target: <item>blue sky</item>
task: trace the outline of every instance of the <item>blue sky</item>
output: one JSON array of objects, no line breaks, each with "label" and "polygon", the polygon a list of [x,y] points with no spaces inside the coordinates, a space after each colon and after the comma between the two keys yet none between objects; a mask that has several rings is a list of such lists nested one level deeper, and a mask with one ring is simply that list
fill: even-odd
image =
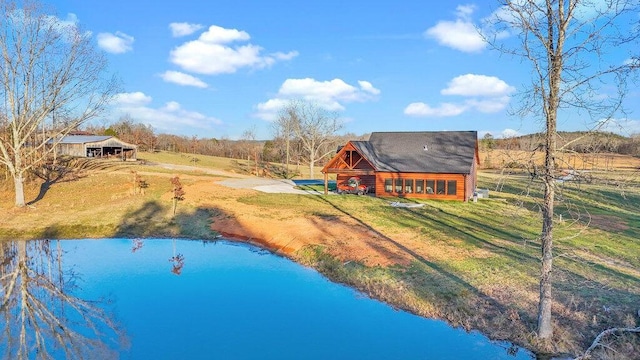
[{"label": "blue sky", "polygon": [[[60,19],[79,23],[108,55],[110,70],[122,79],[122,90],[102,122],[113,121],[127,113],[136,121],[153,126],[156,131],[205,138],[239,138],[246,129],[254,129],[258,138],[271,138],[271,121],[279,108],[291,99],[306,99],[337,113],[345,122],[344,132],[359,134],[377,131],[478,130],[482,136],[487,131],[498,137],[508,134],[524,134],[542,130],[542,123],[511,116],[507,110],[518,105],[517,95],[530,80],[530,71],[526,64],[489,49],[478,36],[475,27],[498,9],[496,1],[453,2],[403,1],[264,1],[226,0],[140,1],[52,0]],[[623,122],[625,136],[640,130],[640,95],[637,89],[630,93],[627,106],[631,112],[617,121]],[[559,130],[587,130],[589,121],[568,116],[559,121]],[[627,54],[611,54],[623,62]]]}]

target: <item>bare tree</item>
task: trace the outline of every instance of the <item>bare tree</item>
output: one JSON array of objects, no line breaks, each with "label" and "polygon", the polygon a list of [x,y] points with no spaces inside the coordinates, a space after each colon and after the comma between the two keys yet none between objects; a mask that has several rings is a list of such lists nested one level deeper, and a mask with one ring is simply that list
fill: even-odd
[{"label": "bare tree", "polygon": [[89,34],[46,13],[37,2],[30,0],[20,1],[0,0],[1,23],[0,38],[0,163],[6,166],[14,181],[15,195],[15,205],[21,207],[25,205],[24,192],[25,174],[40,163],[53,151],[56,144],[62,137],[82,123],[99,115],[117,89],[115,80],[102,78],[106,68],[105,57],[96,51]]},{"label": "bare tree", "polygon": [[[622,105],[626,92],[626,81],[630,71],[637,69],[639,64],[638,54],[630,53],[638,50],[638,0],[499,0],[501,8],[493,14],[494,38],[488,37],[489,42],[500,51],[519,57],[529,64],[533,75],[530,87],[522,92],[522,100],[519,112],[522,116],[544,119],[544,166],[537,175],[544,185],[544,193],[541,201],[542,215],[542,226],[541,237],[542,249],[537,334],[540,340],[549,340],[553,337],[552,318],[552,293],[553,227],[556,175],[556,156],[562,149],[557,146],[557,121],[571,112],[589,120],[591,129],[598,129],[607,121],[624,114]],[[610,51],[616,48],[620,50],[625,47],[631,50],[626,59],[610,55]],[[503,38],[505,34],[514,34],[518,41],[511,42],[512,37]]]},{"label": "bare tree", "polygon": [[254,159],[254,172],[256,176],[259,176],[259,156],[262,151],[263,144],[256,140],[256,136],[255,127],[251,127],[243,132],[240,138],[243,147],[247,153],[247,159],[248,161],[252,155]]},{"label": "bare tree", "polygon": [[284,142],[285,152],[285,177],[288,177],[289,168],[291,157],[291,143],[295,136],[294,127],[299,121],[299,120],[295,111],[295,107],[290,104],[280,110],[277,118],[273,124],[273,128],[274,138],[280,141]]},{"label": "bare tree", "polygon": [[5,318],[0,327],[0,340],[3,344],[4,358],[19,359],[50,359],[63,357],[79,359],[86,358],[112,358],[116,355],[113,348],[122,345],[123,335],[114,322],[97,302],[84,300],[74,296],[71,291],[74,287],[74,274],[63,267],[63,252],[57,241],[37,240],[35,241],[8,241],[0,243],[0,254],[3,260],[0,266],[0,292],[2,296],[0,304],[0,313]]},{"label": "bare tree", "polygon": [[342,123],[339,119],[336,114],[328,111],[315,104],[303,101],[291,101],[280,113],[289,119],[283,121],[291,126],[296,139],[300,141],[303,149],[303,155],[308,162],[310,171],[310,178],[314,178],[314,167],[316,162],[335,152],[335,148],[332,147],[336,134],[342,127]]}]

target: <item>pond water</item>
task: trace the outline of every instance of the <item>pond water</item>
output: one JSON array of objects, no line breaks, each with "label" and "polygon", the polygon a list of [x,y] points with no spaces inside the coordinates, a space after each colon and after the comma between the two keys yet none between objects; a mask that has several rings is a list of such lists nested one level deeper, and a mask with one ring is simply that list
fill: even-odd
[{"label": "pond water", "polygon": [[2,311],[6,321],[0,330],[0,350],[5,358],[18,358],[20,350],[34,358],[35,351],[47,351],[55,358],[71,357],[138,359],[500,359],[533,359],[531,352],[502,342],[492,342],[479,333],[452,328],[443,322],[421,318],[368,298],[357,291],[329,281],[315,271],[252,246],[224,241],[212,242],[150,239],[144,240],[107,239],[97,240],[41,241],[2,243],[2,294],[6,299]]}]

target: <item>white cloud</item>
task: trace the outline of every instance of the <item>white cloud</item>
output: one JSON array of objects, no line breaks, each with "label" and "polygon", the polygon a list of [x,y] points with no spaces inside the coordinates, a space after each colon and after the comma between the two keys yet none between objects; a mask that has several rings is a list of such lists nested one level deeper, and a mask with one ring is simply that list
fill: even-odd
[{"label": "white cloud", "polygon": [[292,59],[299,55],[300,54],[296,51],[291,51],[287,53],[277,52],[269,55],[274,58],[274,59],[279,60],[287,61]]},{"label": "white cloud", "polygon": [[267,121],[271,121],[275,119],[278,112],[288,104],[290,100],[278,98],[274,98],[267,101],[263,103],[258,104],[256,107],[257,111],[254,115],[259,118]]},{"label": "white cloud", "polygon": [[200,24],[195,24],[183,22],[179,23],[174,22],[169,24],[170,29],[173,37],[181,37],[193,34],[195,32],[203,28],[204,26]]},{"label": "white cloud", "polygon": [[141,92],[134,92],[132,93],[120,93],[115,96],[114,102],[119,105],[126,106],[141,106],[150,103],[153,99]]},{"label": "white cloud", "polygon": [[495,113],[504,110],[507,106],[510,100],[510,96],[516,89],[497,77],[472,74],[467,74],[453,78],[448,84],[446,88],[440,91],[441,95],[452,96],[462,96],[466,98],[458,103],[445,102],[437,106],[433,106],[422,102],[417,102],[409,104],[404,111],[405,115],[420,117],[445,117],[456,116],[469,111],[475,111],[483,113]]},{"label": "white cloud", "polygon": [[198,78],[191,75],[176,71],[167,71],[159,75],[166,82],[173,83],[184,86],[192,86],[200,88],[207,88],[208,86],[207,84]]},{"label": "white cloud", "polygon": [[508,138],[517,137],[521,135],[518,131],[511,129],[506,129],[502,131],[499,137],[504,138]]},{"label": "white cloud", "polygon": [[375,100],[380,93],[380,90],[375,88],[369,81],[358,81],[359,88],[348,84],[341,79],[335,79],[328,81],[320,81],[310,78],[304,78],[302,79],[287,79],[281,86],[276,97],[256,106],[257,110],[256,116],[266,120],[271,120],[275,118],[277,111],[287,104],[290,100],[301,99],[311,102],[329,111],[341,111],[345,109],[345,104],[355,102],[363,102]]},{"label": "white cloud", "polygon": [[73,13],[68,13],[66,19],[61,19],[51,15],[50,19],[54,22],[61,28],[77,28],[79,21],[77,15]]},{"label": "white cloud", "polygon": [[376,95],[380,94],[380,90],[373,87],[373,86],[370,82],[366,81],[358,81],[358,83],[363,91]]},{"label": "white cloud", "polygon": [[207,31],[202,34],[199,39],[204,42],[210,43],[221,44],[231,43],[237,41],[247,41],[250,39],[250,35],[244,31],[240,31],[236,29],[228,29],[220,27],[221,26],[211,25]]},{"label": "white cloud", "polygon": [[471,74],[464,74],[466,75],[457,76],[448,83],[448,87],[442,90],[440,94],[447,95],[474,96],[499,96],[508,95],[514,92],[515,88],[509,85],[505,82],[497,77],[491,76]]},{"label": "white cloud", "polygon": [[440,21],[434,26],[428,29],[424,33],[425,37],[434,39],[440,44],[464,52],[478,52],[484,49],[487,45],[479,31],[471,20],[471,16],[475,10],[475,6],[471,5],[462,5],[457,7],[456,15],[457,19],[454,21]]},{"label": "white cloud", "polygon": [[479,100],[477,99],[470,99],[465,101],[466,106],[467,104],[467,109],[473,109],[478,111],[482,113],[495,113],[504,110],[507,106],[510,100],[510,96],[504,96],[500,97]]},{"label": "white cloud", "polygon": [[456,14],[458,18],[468,20],[472,17],[471,16],[475,11],[477,7],[475,5],[471,4],[466,4],[468,5],[461,5],[457,6],[456,10]]},{"label": "white cloud", "polygon": [[263,48],[252,44],[237,45],[233,46],[231,44],[237,42],[247,42],[250,38],[248,33],[234,29],[227,29],[213,25],[208,30],[201,34],[197,40],[187,42],[173,49],[170,54],[170,58],[173,63],[179,66],[184,70],[200,74],[210,74],[235,73],[238,69],[245,68],[259,69],[271,66],[276,62],[289,60],[299,55],[295,50],[287,53],[278,52],[266,55],[262,55]]},{"label": "white cloud", "polygon": [[410,103],[405,109],[404,112],[405,115],[420,117],[445,117],[456,116],[461,114],[467,109],[464,105],[449,103],[443,103],[436,107],[432,107],[429,105],[422,102]]},{"label": "white cloud", "polygon": [[212,131],[216,125],[221,125],[222,121],[214,117],[207,116],[199,112],[183,109],[181,105],[174,101],[167,102],[164,106],[157,108],[149,106],[153,99],[141,92],[135,92],[133,93],[122,93],[117,95],[115,100],[114,107],[115,113],[122,115],[127,114],[137,121],[144,124],[148,124],[163,132],[179,134],[184,134],[188,128],[194,128],[199,130]]},{"label": "white cloud", "polygon": [[119,54],[127,52],[132,50],[133,48],[134,37],[128,35],[119,31],[114,34],[108,33],[100,33],[97,35],[97,39],[99,47],[108,52],[115,54]]}]

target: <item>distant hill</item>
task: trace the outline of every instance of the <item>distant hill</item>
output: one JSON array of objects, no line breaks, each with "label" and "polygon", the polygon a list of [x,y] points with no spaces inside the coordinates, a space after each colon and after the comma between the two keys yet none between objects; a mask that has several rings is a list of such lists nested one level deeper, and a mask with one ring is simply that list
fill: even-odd
[{"label": "distant hill", "polygon": [[[617,134],[609,132],[558,132],[558,148],[566,152],[587,153],[614,153],[635,156],[640,156],[640,136],[627,137]],[[544,147],[544,135],[541,133],[537,133],[504,139],[494,139],[489,136],[480,139],[480,145],[484,149],[520,150],[525,151],[542,150]]]}]

